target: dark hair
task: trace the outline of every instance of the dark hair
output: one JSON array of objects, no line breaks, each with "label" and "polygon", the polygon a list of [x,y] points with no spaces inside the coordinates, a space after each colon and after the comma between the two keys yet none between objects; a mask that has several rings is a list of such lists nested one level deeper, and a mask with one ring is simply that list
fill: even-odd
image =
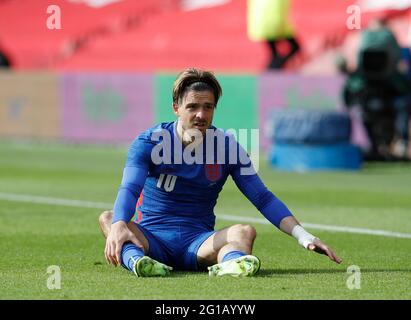
[{"label": "dark hair", "polygon": [[218,81],[212,72],[198,69],[194,68],[189,68],[180,73],[177,77],[174,83],[173,90],[173,103],[178,104],[187,92],[191,90],[200,91],[209,91],[213,92],[215,100],[215,105],[217,105],[218,101],[222,94],[222,89]]}]

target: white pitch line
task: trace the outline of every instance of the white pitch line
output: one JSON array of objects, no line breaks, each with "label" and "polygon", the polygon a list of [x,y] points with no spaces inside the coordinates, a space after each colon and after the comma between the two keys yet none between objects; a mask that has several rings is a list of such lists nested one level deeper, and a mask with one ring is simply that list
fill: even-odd
[{"label": "white pitch line", "polygon": [[[112,208],[113,204],[111,203],[96,202],[49,197],[17,194],[0,192],[0,200],[19,202],[23,202],[43,204],[67,206],[74,207],[104,209],[108,210]],[[304,227],[311,229],[330,231],[347,233],[351,233],[372,235],[411,239],[411,234],[380,230],[361,228],[348,227],[308,223],[302,223]],[[261,218],[257,218],[240,216],[221,214],[217,214],[217,218],[223,220],[239,222],[246,222],[262,224],[271,224],[268,220]]]},{"label": "white pitch line", "polygon": [[[350,227],[342,226],[338,226],[318,224],[308,223],[301,223],[305,228],[312,229],[330,231],[350,233],[363,234],[382,236],[394,237],[399,238],[407,238],[411,239],[411,234],[394,232],[390,231],[382,230],[371,229]],[[264,224],[271,224],[268,220],[261,218],[256,218],[230,215],[218,214],[218,218],[225,220],[232,221],[237,221]]]},{"label": "white pitch line", "polygon": [[15,202],[23,202],[43,204],[57,205],[73,207],[90,208],[104,209],[108,209],[112,208],[113,204],[111,203],[94,202],[79,200],[74,200],[58,198],[41,196],[25,195],[8,193],[4,193],[0,192],[0,200],[12,201]]}]

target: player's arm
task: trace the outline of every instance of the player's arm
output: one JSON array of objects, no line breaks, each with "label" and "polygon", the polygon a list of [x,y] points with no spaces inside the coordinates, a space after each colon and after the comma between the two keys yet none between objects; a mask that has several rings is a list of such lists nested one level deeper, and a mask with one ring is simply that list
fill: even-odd
[{"label": "player's arm", "polygon": [[121,265],[120,255],[123,244],[128,241],[132,242],[138,246],[143,247],[142,243],[138,239],[128,228],[127,224],[131,219],[135,212],[137,201],[142,190],[148,173],[152,144],[142,135],[134,141],[129,150],[125,168],[124,167],[122,180],[113,209],[114,211],[112,223],[106,242],[105,255],[108,262],[115,265]]},{"label": "player's arm", "polygon": [[343,261],[338,257],[332,249],[325,244],[318,238],[314,236],[305,230],[300,224],[294,216],[289,216],[282,219],[280,223],[279,229],[288,234],[294,237],[298,242],[301,245],[305,248],[311,251],[326,255],[333,261],[339,264]]},{"label": "player's arm", "polygon": [[105,255],[108,262],[115,265],[121,265],[120,255],[123,244],[128,241],[132,242],[143,249],[142,244],[130,230],[128,229],[127,224],[131,219],[135,211],[137,200],[143,188],[147,173],[147,169],[136,167],[124,167],[122,182],[114,205],[114,213],[111,227],[106,242]]},{"label": "player's arm", "polygon": [[232,172],[233,180],[241,191],[256,207],[270,222],[282,231],[294,237],[298,242],[301,245],[307,249],[319,253],[327,255],[331,260],[337,263],[341,263],[341,259],[337,257],[333,250],[323,243],[316,237],[309,233],[303,228],[284,203],[268,190],[256,173],[251,175],[242,175],[238,167]]},{"label": "player's arm", "polygon": [[144,185],[147,176],[148,170],[147,168],[133,167],[125,167],[123,171],[123,175],[121,185],[118,192],[116,200],[114,206],[114,213],[112,221],[112,224],[114,224],[121,221],[126,223],[130,221],[133,216],[135,212],[136,204]]}]

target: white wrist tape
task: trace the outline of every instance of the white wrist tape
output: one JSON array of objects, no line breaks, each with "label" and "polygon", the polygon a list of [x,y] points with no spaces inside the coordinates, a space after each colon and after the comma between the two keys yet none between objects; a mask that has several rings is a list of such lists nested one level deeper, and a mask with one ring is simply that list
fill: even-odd
[{"label": "white wrist tape", "polygon": [[302,226],[298,225],[296,225],[292,230],[292,232],[291,233],[294,238],[297,239],[298,243],[307,249],[309,244],[313,242],[316,237],[306,231]]}]

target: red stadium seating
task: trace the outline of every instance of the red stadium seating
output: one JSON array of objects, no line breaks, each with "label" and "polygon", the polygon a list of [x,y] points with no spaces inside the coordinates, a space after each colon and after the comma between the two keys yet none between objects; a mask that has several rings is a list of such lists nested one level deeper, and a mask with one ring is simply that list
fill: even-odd
[{"label": "red stadium seating", "polygon": [[[62,22],[62,30],[48,30],[46,26],[48,0],[0,0],[0,44],[11,56],[12,61],[17,69],[89,70],[144,71],[157,71],[162,70],[175,71],[188,66],[197,66],[218,71],[233,71],[256,72],[263,70],[268,58],[268,51],[263,43],[252,42],[247,38],[246,27],[246,0],[232,0],[222,5],[184,12],[179,6],[180,0],[123,0],[98,8],[63,0],[55,0],[51,3],[61,6]],[[345,10],[352,4],[352,0],[293,0],[292,19],[296,27],[303,49],[303,63],[319,56],[326,48],[340,45],[348,31],[345,23],[348,15]],[[298,68],[298,64],[291,64],[288,68]],[[363,16],[364,23],[368,16]]]},{"label": "red stadium seating", "polygon": [[[3,47],[9,53],[16,68],[21,69],[30,69],[47,68],[69,55],[73,46],[85,46],[86,42],[106,36],[113,32],[125,30],[130,24],[136,24],[148,15],[153,15],[166,11],[171,11],[177,9],[178,0],[130,0],[115,2],[109,5],[97,8],[91,7],[79,1],[57,0],[52,1],[46,0],[0,0],[0,48]],[[61,30],[49,30],[46,24],[48,16],[47,9],[51,4],[60,6],[61,12]]]}]

